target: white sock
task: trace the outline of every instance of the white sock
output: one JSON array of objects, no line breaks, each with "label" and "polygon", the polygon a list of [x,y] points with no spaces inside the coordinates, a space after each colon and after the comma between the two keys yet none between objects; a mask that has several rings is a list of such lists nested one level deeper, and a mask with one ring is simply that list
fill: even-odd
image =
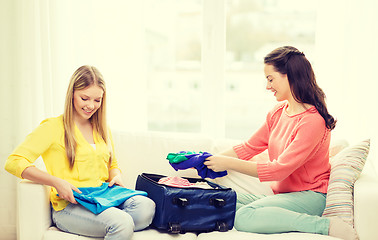
[{"label": "white sock", "polygon": [[331,236],[339,238],[346,240],[357,240],[359,239],[357,234],[354,228],[349,224],[344,221],[339,217],[330,217],[329,236]]}]

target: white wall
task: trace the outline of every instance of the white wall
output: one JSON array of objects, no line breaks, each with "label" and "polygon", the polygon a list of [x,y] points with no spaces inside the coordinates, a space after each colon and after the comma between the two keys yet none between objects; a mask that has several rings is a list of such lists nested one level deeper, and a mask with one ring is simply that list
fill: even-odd
[{"label": "white wall", "polygon": [[5,171],[3,167],[7,156],[14,147],[14,128],[17,126],[13,124],[14,118],[13,112],[14,102],[14,95],[15,89],[13,89],[14,84],[13,71],[8,70],[15,66],[13,63],[14,59],[11,53],[14,51],[14,45],[12,44],[13,14],[13,3],[9,1],[0,1],[0,33],[1,31],[0,45],[0,108],[2,112],[0,115],[0,188],[1,195],[0,212],[0,239],[16,239],[15,217],[16,205],[15,206],[16,192],[16,179]]},{"label": "white wall", "polygon": [[378,8],[378,2],[373,0],[363,0],[359,1],[349,0],[336,0],[320,2],[316,35],[316,49],[315,70],[319,84],[325,91],[327,95],[327,101],[330,113],[339,120],[332,137],[346,139],[352,144],[370,138],[372,147],[369,154],[371,163],[365,167],[378,169],[378,160],[375,146],[378,142],[378,127],[377,123],[378,111],[378,96],[377,92],[378,82],[376,71],[378,64],[378,30],[377,26],[378,18],[377,12]]}]

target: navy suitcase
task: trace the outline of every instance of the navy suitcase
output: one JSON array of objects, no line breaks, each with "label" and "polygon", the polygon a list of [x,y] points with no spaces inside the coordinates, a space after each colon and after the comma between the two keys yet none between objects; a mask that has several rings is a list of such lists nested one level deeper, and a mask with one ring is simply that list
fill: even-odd
[{"label": "navy suitcase", "polygon": [[156,210],[152,225],[158,229],[167,231],[172,233],[195,232],[226,231],[233,229],[236,204],[236,194],[234,190],[219,185],[200,178],[185,178],[191,183],[196,183],[200,181],[205,182],[212,187],[209,189],[203,189],[195,187],[187,187],[183,188],[170,186],[158,183],[161,178],[166,176],[144,173],[138,176],[135,189],[144,191],[148,193],[148,197],[152,199],[156,205]]}]

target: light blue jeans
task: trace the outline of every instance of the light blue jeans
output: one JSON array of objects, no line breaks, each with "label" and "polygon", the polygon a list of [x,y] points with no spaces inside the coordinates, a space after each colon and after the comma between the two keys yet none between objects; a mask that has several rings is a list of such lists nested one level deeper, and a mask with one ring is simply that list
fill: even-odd
[{"label": "light blue jeans", "polygon": [[296,192],[272,195],[271,196],[247,194],[238,194],[237,199],[237,208],[234,227],[240,231],[259,233],[280,233],[293,231],[328,235],[329,225],[329,219],[321,217],[325,207],[326,198],[326,194],[310,191],[303,191],[301,192]]},{"label": "light blue jeans", "polygon": [[52,210],[52,219],[56,226],[63,231],[85,236],[96,237],[103,237],[107,240],[124,240],[131,239],[134,231],[142,230],[150,225],[154,216],[155,210],[155,203],[150,199],[144,196],[137,195],[125,201],[121,206],[109,208],[97,215],[94,214],[79,204],[69,204],[67,207],[60,211]]}]

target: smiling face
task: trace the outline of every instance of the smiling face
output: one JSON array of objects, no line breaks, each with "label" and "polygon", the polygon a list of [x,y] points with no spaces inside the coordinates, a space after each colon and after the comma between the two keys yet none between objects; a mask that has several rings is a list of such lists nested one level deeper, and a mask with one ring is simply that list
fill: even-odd
[{"label": "smiling face", "polygon": [[293,97],[292,96],[288,79],[286,74],[282,74],[278,72],[274,69],[273,65],[269,64],[265,64],[264,69],[264,71],[267,81],[266,89],[272,91],[277,101],[289,100]]},{"label": "smiling face", "polygon": [[91,85],[81,90],[76,90],[74,93],[73,99],[74,111],[74,115],[75,119],[81,121],[85,120],[89,120],[98,109],[100,108],[104,91],[98,86],[94,84]]}]

